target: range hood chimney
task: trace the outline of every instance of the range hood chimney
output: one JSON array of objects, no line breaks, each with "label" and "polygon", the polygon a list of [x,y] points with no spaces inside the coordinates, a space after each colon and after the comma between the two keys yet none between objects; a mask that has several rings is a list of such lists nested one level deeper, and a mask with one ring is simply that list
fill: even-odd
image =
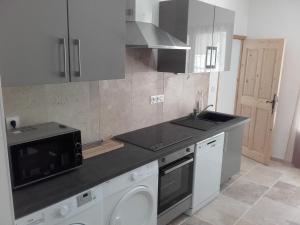
[{"label": "range hood chimney", "polygon": [[188,45],[174,37],[167,32],[161,29],[157,26],[158,22],[159,0],[127,0],[126,19],[127,32],[126,39],[126,48],[141,48],[164,49],[181,49],[186,50],[191,48]]}]

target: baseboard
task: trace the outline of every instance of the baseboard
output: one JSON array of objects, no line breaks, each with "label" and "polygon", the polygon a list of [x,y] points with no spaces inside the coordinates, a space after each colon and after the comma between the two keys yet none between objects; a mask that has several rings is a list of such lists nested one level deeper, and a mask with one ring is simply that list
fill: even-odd
[{"label": "baseboard", "polygon": [[277,162],[279,162],[285,165],[293,166],[294,165],[290,162],[284,159],[274,158],[276,157],[271,157],[271,160]]}]

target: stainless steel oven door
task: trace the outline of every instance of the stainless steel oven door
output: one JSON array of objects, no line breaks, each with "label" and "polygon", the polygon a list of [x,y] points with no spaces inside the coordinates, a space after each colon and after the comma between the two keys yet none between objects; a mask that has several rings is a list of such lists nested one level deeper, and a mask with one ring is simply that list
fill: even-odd
[{"label": "stainless steel oven door", "polygon": [[160,214],[174,205],[184,199],[188,196],[192,194],[193,172],[194,159],[193,154],[191,154],[173,162],[161,168],[160,167],[159,184],[158,209],[158,214]]}]

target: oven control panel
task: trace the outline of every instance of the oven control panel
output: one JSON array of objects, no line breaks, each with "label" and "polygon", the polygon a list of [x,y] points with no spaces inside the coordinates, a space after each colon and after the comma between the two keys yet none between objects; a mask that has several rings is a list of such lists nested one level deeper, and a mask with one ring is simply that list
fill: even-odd
[{"label": "oven control panel", "polygon": [[185,148],[170,154],[165,157],[161,158],[159,161],[159,167],[162,167],[169,164],[170,163],[182,158],[188,155],[193,154],[194,154],[195,150],[195,145],[192,145]]}]

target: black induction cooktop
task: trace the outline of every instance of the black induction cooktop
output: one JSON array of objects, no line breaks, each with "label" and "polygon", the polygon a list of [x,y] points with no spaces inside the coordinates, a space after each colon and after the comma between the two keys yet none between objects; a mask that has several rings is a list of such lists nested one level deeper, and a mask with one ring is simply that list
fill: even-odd
[{"label": "black induction cooktop", "polygon": [[122,141],[153,151],[158,151],[165,148],[192,138],[192,136],[185,134],[184,130],[178,129],[174,130],[174,127],[169,124],[162,124],[142,129],[117,136],[116,138]]}]

